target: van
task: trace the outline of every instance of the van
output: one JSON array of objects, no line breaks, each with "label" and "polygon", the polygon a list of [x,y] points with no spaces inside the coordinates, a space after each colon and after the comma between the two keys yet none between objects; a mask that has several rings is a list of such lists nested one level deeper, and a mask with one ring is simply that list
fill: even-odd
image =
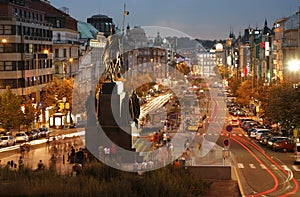
[{"label": "van", "polygon": [[300,144],[298,141],[295,146],[295,150],[294,148],[295,152],[295,163],[299,163],[300,161]]}]

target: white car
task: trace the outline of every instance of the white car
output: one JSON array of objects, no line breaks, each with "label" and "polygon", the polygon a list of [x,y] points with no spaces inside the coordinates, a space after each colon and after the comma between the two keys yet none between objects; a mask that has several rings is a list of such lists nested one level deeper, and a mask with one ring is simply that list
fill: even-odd
[{"label": "white car", "polygon": [[29,141],[29,136],[24,132],[18,132],[17,134],[16,132],[15,138],[16,142],[25,142]]},{"label": "white car", "polygon": [[14,137],[10,135],[8,136],[1,136],[1,139],[0,146],[3,147],[11,146],[16,144],[16,141]]},{"label": "white car", "polygon": [[269,132],[273,132],[269,129],[254,129],[252,132],[251,130],[250,137],[255,138],[256,138],[257,135],[261,135],[261,133]]}]

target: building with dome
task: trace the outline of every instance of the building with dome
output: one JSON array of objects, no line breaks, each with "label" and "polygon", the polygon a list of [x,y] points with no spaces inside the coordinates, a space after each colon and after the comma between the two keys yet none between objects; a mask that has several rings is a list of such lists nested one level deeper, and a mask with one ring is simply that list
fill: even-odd
[{"label": "building with dome", "polygon": [[128,24],[126,31],[126,34],[128,46],[130,48],[135,48],[146,47],[148,43],[147,37],[145,31],[139,26],[134,26],[133,30],[132,28],[131,30]]}]

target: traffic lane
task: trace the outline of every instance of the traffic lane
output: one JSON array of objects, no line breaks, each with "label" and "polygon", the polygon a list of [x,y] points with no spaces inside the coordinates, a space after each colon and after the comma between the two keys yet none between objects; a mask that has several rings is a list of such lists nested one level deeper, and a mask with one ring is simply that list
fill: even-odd
[{"label": "traffic lane", "polygon": [[[248,137],[245,131],[239,127],[234,127],[233,131],[232,132],[232,136],[236,135],[235,134],[239,136],[244,136],[253,143],[258,146],[262,149],[264,153],[274,160],[278,165],[279,163],[279,168],[287,169],[284,171],[288,173],[290,173],[287,171],[291,170],[292,172],[291,177],[292,175],[299,186],[300,178],[300,165],[294,164],[294,153],[288,152],[284,152],[274,151],[264,145],[259,143],[258,141],[253,138]],[[273,162],[271,165],[274,169],[278,168]],[[300,197],[300,192],[298,191],[295,193],[298,194]]]},{"label": "traffic lane", "polygon": [[255,156],[251,155],[251,149],[250,152],[230,138],[230,139],[225,135],[221,135],[217,143],[224,146],[224,140],[229,139],[230,143],[230,151],[234,159],[234,167],[237,169],[240,180],[241,179],[243,187],[242,187],[245,194],[252,194],[256,193],[260,191],[264,191],[268,190],[274,186],[275,182],[271,175],[262,166],[262,162],[256,159]]},{"label": "traffic lane", "polygon": [[[265,176],[261,176],[257,178],[256,177],[257,181],[253,182],[253,179],[249,179],[246,174],[247,172],[245,169],[245,174],[247,181],[249,185],[253,186],[259,182],[259,187],[252,187],[255,189],[251,194],[255,193],[255,195],[265,195],[265,194],[273,196],[286,195],[294,194],[298,189],[298,185],[295,179],[293,179],[293,175],[290,170],[287,166],[283,166],[279,164],[275,161],[268,155],[262,149],[251,142],[247,138],[237,137],[233,138],[233,140],[239,144],[245,149],[258,161],[261,168],[269,173],[274,181],[273,187],[271,187],[268,189],[262,186],[267,183],[268,179],[265,179]],[[261,172],[258,171],[258,175],[261,175]],[[245,161],[245,157],[243,160]]]}]

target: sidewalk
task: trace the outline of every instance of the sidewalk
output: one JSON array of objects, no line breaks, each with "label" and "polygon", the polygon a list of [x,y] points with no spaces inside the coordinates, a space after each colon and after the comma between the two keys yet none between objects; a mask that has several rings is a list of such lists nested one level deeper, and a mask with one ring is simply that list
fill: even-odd
[{"label": "sidewalk", "polygon": [[[54,155],[56,159],[55,166],[57,170],[57,173],[62,174],[72,174],[72,166],[75,165],[68,162],[68,155],[71,151],[71,145],[77,150],[85,145],[80,137],[71,137],[63,140],[57,140],[53,141],[48,144],[42,144],[34,145],[30,146],[30,150],[23,155],[24,161],[25,166],[29,167],[35,170],[39,161],[41,159],[46,168],[49,168],[51,164],[51,156]],[[8,161],[12,161],[18,164],[18,160],[21,155],[18,148],[18,150],[14,150],[9,153],[2,153],[1,162],[2,166],[6,165]],[[56,135],[56,132],[53,132],[50,136]],[[68,132],[63,132],[66,134]]]}]

